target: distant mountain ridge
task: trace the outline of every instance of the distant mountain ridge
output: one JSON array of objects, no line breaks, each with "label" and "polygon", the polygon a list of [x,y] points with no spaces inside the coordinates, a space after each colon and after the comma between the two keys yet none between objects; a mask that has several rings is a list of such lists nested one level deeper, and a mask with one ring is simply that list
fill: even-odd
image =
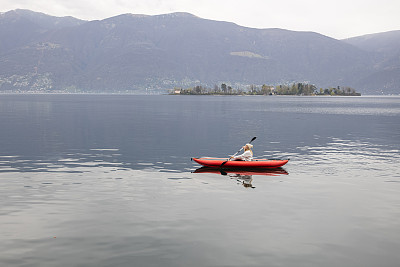
[{"label": "distant mountain ridge", "polygon": [[387,89],[387,92],[400,94],[400,30],[396,31],[391,31],[382,33],[370,34],[362,36],[346,39],[344,41],[363,50],[374,54],[375,59],[374,62],[374,73],[364,78],[361,82],[361,84],[368,84],[370,88],[382,88]]},{"label": "distant mountain ridge", "polygon": [[400,30],[395,30],[397,31],[392,31],[380,33],[370,34],[362,36],[345,39],[343,40],[346,42],[367,51],[376,52],[381,52],[387,54],[396,54],[400,53]]},{"label": "distant mountain ridge", "polygon": [[386,93],[384,94],[400,93],[399,57],[395,47],[400,47],[396,37],[390,37],[387,42],[381,40],[385,33],[369,36],[369,40],[380,39],[371,46],[371,41],[364,41],[363,37],[338,40],[314,32],[300,32],[278,29],[255,29],[239,26],[233,23],[208,20],[197,17],[188,13],[176,13],[154,16],[125,14],[101,20],[85,21],[69,17],[58,18],[26,10],[15,10],[0,14],[0,91],[66,91],[109,92],[116,91],[161,92],[174,87],[185,87],[199,85],[212,87],[223,82],[235,86],[243,86],[251,84],[271,84],[298,82],[310,82],[320,87],[337,86],[350,86],[365,94]]}]

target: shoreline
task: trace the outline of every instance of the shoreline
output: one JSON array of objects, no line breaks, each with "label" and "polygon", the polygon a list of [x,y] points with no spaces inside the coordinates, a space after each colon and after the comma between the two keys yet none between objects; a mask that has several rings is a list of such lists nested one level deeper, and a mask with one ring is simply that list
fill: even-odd
[{"label": "shoreline", "polygon": [[125,93],[103,92],[84,92],[80,93],[76,92],[72,93],[62,92],[0,92],[0,96],[4,95],[120,95],[143,96],[163,96],[161,95],[168,96],[208,96],[225,97],[229,96],[248,97],[361,97],[400,97],[400,94],[374,94],[368,95],[370,94],[356,95],[357,96],[351,95],[259,95],[237,94],[226,95],[222,94],[181,94],[159,93],[129,93],[123,92]]}]

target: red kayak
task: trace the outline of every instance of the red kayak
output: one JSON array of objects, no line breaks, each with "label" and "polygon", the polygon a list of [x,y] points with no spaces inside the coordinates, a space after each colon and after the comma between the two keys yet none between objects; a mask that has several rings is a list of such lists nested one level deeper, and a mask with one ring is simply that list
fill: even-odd
[{"label": "red kayak", "polygon": [[255,159],[251,161],[230,161],[229,162],[227,158],[220,158],[205,157],[201,158],[192,158],[192,161],[193,160],[199,164],[208,167],[220,167],[222,163],[226,162],[223,166],[223,168],[277,168],[281,167],[286,164],[289,160],[290,159],[284,160],[274,160],[276,159],[271,160],[267,159]]}]

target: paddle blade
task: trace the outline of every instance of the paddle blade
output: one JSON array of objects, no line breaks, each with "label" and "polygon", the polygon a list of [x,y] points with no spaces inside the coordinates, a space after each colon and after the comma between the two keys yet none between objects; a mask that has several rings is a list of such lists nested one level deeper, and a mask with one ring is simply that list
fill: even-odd
[{"label": "paddle blade", "polygon": [[226,162],[224,162],[219,166],[221,167],[229,161],[224,161]]},{"label": "paddle blade", "polygon": [[253,137],[249,143],[253,142],[257,137]]}]

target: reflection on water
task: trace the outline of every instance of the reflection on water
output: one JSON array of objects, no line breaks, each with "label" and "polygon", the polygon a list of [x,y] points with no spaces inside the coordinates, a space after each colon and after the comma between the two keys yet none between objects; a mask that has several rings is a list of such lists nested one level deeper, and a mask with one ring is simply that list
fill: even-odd
[{"label": "reflection on water", "polygon": [[192,172],[197,173],[211,173],[225,175],[231,174],[240,175],[250,175],[271,176],[288,175],[288,172],[283,168],[269,168],[271,169],[266,168],[262,169],[263,168],[253,169],[239,169],[241,168],[234,169],[224,168],[220,169],[220,168],[205,167],[201,167]]},{"label": "reflection on water", "polygon": [[238,182],[239,182],[246,188],[256,188],[252,185],[253,177],[252,175],[243,175],[237,174],[239,175],[234,175],[229,177],[236,178]]},{"label": "reflection on water", "polygon": [[230,177],[230,178],[235,179],[242,185],[246,188],[255,188],[252,183],[253,181],[253,175],[262,176],[273,176],[288,175],[288,173],[285,169],[281,168],[261,169],[234,169],[220,168],[202,167],[197,169],[192,173],[210,173],[217,174]]}]

